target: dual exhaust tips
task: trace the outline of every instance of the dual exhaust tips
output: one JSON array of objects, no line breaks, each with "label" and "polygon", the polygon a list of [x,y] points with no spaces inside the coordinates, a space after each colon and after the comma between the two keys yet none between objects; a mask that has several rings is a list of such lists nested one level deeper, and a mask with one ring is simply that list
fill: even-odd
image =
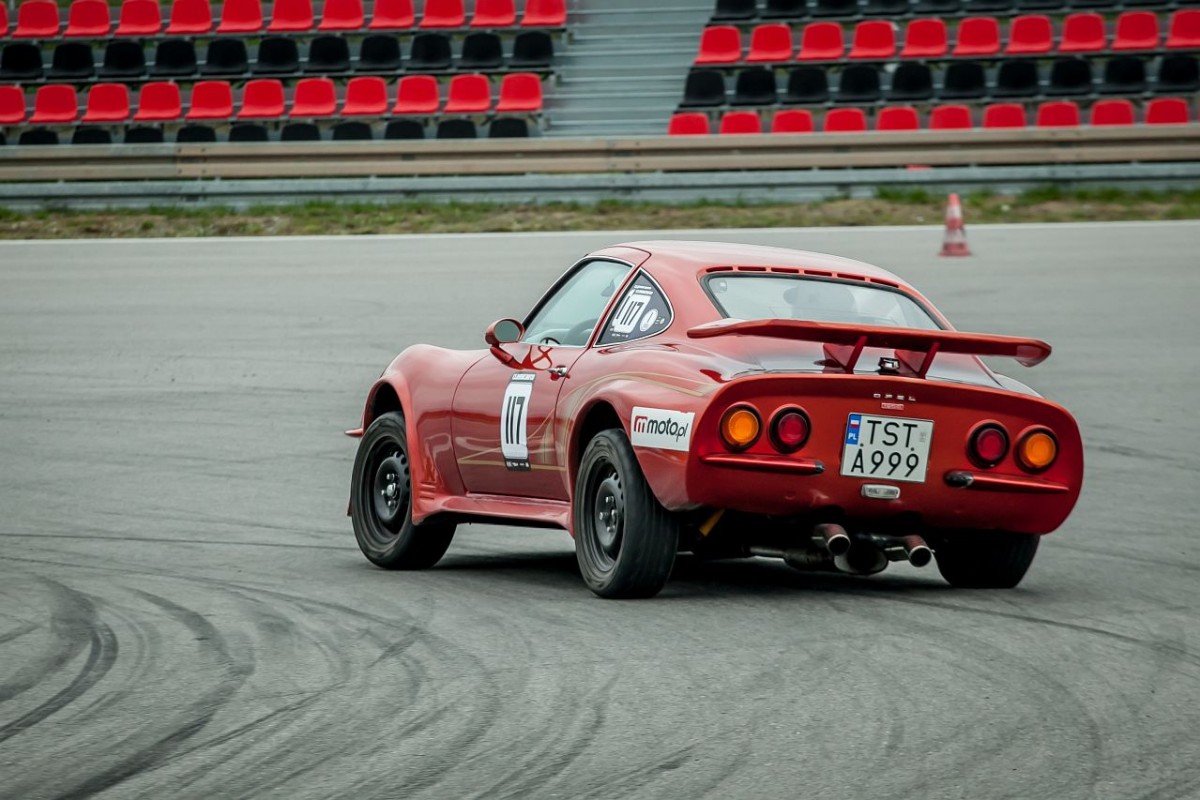
[{"label": "dual exhaust tips", "polygon": [[839,571],[851,574],[868,575],[883,571],[892,561],[906,561],[916,568],[927,566],[933,560],[933,551],[920,535],[892,536],[861,534],[853,537],[840,525],[832,523],[816,525],[811,538],[816,549],[779,550],[768,548],[750,548],[753,555],[781,558],[792,567],[803,570],[835,568]]}]

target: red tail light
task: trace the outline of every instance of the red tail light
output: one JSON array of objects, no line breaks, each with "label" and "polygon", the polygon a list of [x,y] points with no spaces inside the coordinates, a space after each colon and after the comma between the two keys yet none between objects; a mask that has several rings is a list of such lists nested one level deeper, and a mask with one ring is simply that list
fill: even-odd
[{"label": "red tail light", "polygon": [[811,432],[811,426],[808,416],[802,409],[793,407],[782,409],[775,415],[770,428],[770,434],[772,442],[777,450],[784,453],[792,453],[802,448],[806,442]]},{"label": "red tail light", "polygon": [[969,441],[968,454],[977,465],[988,468],[993,467],[1000,463],[1008,453],[1009,447],[1009,437],[1005,429],[997,423],[986,423],[977,427],[971,435]]}]

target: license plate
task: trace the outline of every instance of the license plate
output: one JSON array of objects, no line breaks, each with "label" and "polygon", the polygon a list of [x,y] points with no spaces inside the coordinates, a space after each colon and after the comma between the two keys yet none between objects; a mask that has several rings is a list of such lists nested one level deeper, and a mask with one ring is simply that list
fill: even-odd
[{"label": "license plate", "polygon": [[907,418],[876,416],[854,413],[849,415],[844,442],[841,475],[850,477],[879,478],[890,480],[921,483],[925,481],[934,421]]}]

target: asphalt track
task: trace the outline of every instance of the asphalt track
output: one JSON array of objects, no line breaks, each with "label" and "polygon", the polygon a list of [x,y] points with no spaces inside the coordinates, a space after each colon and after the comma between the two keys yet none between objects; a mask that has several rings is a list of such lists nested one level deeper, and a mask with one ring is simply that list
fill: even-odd
[{"label": "asphalt track", "polygon": [[1041,336],[1057,347],[1049,362],[1019,376],[1077,413],[1087,446],[1087,484],[1075,516],[1045,543],[1027,579],[1017,591],[952,591],[934,571],[901,566],[869,579],[797,573],[774,561],[681,563],[664,594],[649,602],[602,602],[583,588],[564,532],[463,527],[440,567],[423,574],[384,573],[358,554],[344,510],[355,443],[339,433],[357,422],[364,391],[396,350],[416,341],[475,347],[488,321],[524,311],[547,282],[585,250],[645,234],[0,244],[0,797],[567,798],[1200,798],[1199,350],[1200,224],[971,228],[972,259],[938,260],[938,229],[707,232],[710,238],[781,244],[858,256],[893,268],[917,283],[964,329]]}]

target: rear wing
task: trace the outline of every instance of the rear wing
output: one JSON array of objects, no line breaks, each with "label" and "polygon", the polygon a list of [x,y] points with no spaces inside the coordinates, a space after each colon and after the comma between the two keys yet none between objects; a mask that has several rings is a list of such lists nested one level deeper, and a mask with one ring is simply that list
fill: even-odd
[{"label": "rear wing", "polygon": [[746,335],[822,343],[828,366],[838,367],[851,374],[865,347],[894,349],[896,359],[919,377],[925,378],[935,357],[940,353],[1008,357],[1027,367],[1036,366],[1051,354],[1051,346],[1042,340],[1006,336],[942,330],[929,330],[783,319],[771,319],[747,321],[728,319],[693,327],[686,332],[689,337],[699,339],[733,335]]}]

